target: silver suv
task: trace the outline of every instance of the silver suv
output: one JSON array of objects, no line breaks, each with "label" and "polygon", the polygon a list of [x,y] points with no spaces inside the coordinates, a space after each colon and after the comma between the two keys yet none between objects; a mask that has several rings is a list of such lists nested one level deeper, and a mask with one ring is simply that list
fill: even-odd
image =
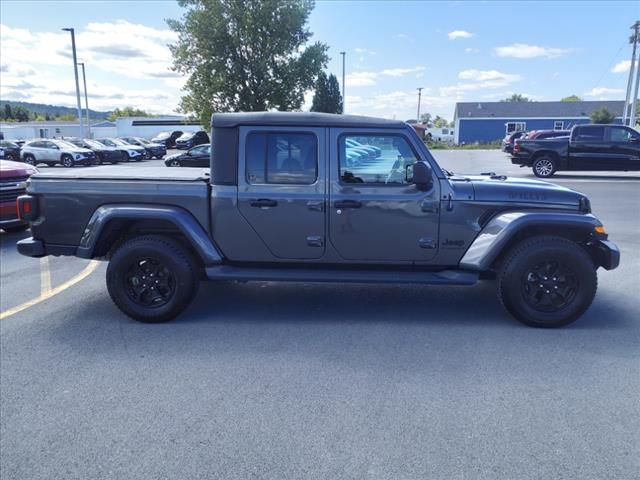
[{"label": "silver suv", "polygon": [[27,142],[22,146],[21,157],[24,162],[34,166],[42,163],[51,166],[59,163],[65,167],[69,168],[79,164],[84,165],[91,165],[95,158],[95,153],[88,149],[76,146],[69,142],[63,140],[49,139],[41,139]]}]

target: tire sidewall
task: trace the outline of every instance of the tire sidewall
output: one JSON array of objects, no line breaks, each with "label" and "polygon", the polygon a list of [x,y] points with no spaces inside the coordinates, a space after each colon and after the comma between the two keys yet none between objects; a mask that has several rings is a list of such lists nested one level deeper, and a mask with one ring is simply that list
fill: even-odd
[{"label": "tire sidewall", "polygon": [[[571,243],[567,240],[562,239],[558,242],[550,241],[542,241],[536,244],[529,242],[526,248],[519,249],[503,268],[499,275],[501,299],[506,309],[515,317],[527,325],[546,328],[564,326],[574,321],[586,311],[594,298],[597,287],[597,277],[594,264],[580,246]],[[578,284],[577,291],[572,301],[564,307],[554,312],[541,312],[529,305],[524,298],[523,279],[530,269],[535,265],[549,259],[557,261],[567,266],[576,277]]]},{"label": "tire sidewall", "polygon": [[[534,175],[540,178],[548,178],[552,176],[555,172],[557,167],[554,159],[546,155],[536,158],[533,163],[532,167]],[[541,174],[537,168],[537,164],[544,161],[552,164],[551,171],[547,174]]]},{"label": "tire sidewall", "polygon": [[30,165],[35,166],[36,166],[36,162],[37,163],[34,155],[30,154],[26,154],[25,156],[24,154],[24,162]]},{"label": "tire sidewall", "polygon": [[[125,244],[112,256],[107,269],[107,286],[112,299],[123,312],[133,318],[142,322],[153,323],[171,320],[183,310],[195,294],[198,286],[198,277],[193,265],[192,260],[185,251],[175,253],[176,243],[168,239],[148,238],[133,239]],[[175,280],[175,290],[167,303],[158,307],[146,307],[138,304],[128,297],[125,287],[125,275],[132,264],[143,258],[152,258],[162,263],[172,274]],[[182,249],[177,243],[177,248]]]},{"label": "tire sidewall", "polygon": [[64,167],[69,168],[73,167],[73,158],[68,155],[63,155],[61,158],[61,163]]}]

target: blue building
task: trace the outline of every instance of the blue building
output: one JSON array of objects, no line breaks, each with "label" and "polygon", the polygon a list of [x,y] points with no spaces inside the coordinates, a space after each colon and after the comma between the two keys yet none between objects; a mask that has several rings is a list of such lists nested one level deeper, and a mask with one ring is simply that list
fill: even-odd
[{"label": "blue building", "polygon": [[535,102],[471,102],[457,103],[454,116],[455,128],[454,142],[458,144],[481,143],[489,143],[501,140],[509,133],[521,130],[528,131],[546,129],[568,129],[577,124],[590,123],[590,116],[593,111],[604,107],[616,116],[615,123],[622,123],[624,101]]}]

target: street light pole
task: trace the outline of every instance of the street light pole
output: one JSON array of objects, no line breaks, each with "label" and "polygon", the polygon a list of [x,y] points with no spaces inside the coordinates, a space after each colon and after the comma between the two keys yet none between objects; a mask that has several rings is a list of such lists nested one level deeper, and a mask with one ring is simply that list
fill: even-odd
[{"label": "street light pole", "polygon": [[84,62],[77,63],[82,67],[83,84],[84,86],[85,103],[85,107],[87,124],[87,137],[91,139],[91,132],[90,119],[88,103],[88,96],[86,83],[85,66]]},{"label": "street light pole", "polygon": [[419,87],[418,89],[417,87],[418,93],[418,101],[417,116],[416,120],[419,124],[420,122],[420,118],[421,100],[421,92],[424,87]]},{"label": "street light pole", "polygon": [[345,113],[346,109],[345,85],[345,67],[346,63],[345,56],[346,58],[346,53],[347,52],[343,51],[339,53],[342,55],[342,93],[343,109],[343,113]]},{"label": "street light pole", "polygon": [[[636,119],[636,109],[638,94],[640,78],[640,65],[636,61],[636,73],[635,86],[631,106],[629,126],[635,129]],[[638,21],[633,25],[634,33],[634,48],[640,40],[640,21]],[[631,67],[631,71],[633,71],[633,64]]]},{"label": "street light pole", "polygon": [[636,21],[631,27],[634,31],[633,35],[630,38],[629,43],[633,43],[631,62],[624,106],[623,115],[623,124],[627,126],[627,121],[631,116],[631,112],[630,108],[631,102],[630,96],[631,96],[634,77],[634,70],[636,67],[636,50],[639,38],[639,33],[640,21]]},{"label": "street light pole", "polygon": [[76,47],[75,42],[75,33],[74,28],[63,28],[62,31],[69,31],[71,34],[72,48],[74,69],[76,89],[77,103],[78,117],[80,130],[80,134],[81,138],[84,138],[84,133],[80,95],[79,81],[77,65]]}]

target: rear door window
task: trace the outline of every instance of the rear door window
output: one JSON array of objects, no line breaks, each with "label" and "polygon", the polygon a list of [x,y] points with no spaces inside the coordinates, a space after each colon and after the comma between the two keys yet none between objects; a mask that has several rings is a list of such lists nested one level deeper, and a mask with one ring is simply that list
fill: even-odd
[{"label": "rear door window", "polygon": [[579,128],[575,136],[575,141],[603,141],[604,135],[605,127],[594,127],[590,126],[588,127],[583,127]]},{"label": "rear door window", "polygon": [[248,182],[252,184],[292,184],[309,185],[316,182],[318,174],[318,164],[317,143],[315,135],[307,133],[286,133],[256,132],[248,135],[246,146],[246,172]]}]

